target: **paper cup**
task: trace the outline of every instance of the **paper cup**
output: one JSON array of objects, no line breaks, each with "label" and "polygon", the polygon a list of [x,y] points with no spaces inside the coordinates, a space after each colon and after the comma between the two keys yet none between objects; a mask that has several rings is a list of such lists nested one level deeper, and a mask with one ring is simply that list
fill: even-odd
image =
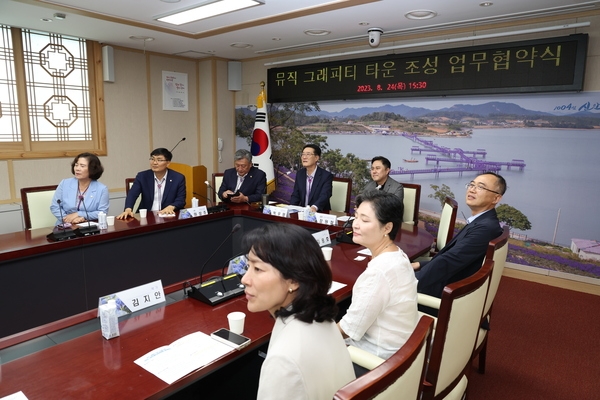
[{"label": "paper cup", "polygon": [[141,209],[139,210],[140,218],[146,218],[147,216],[147,209]]},{"label": "paper cup", "polygon": [[332,247],[321,247],[323,254],[326,261],[330,261],[332,257],[333,249]]},{"label": "paper cup", "polygon": [[245,315],[246,317],[245,313],[241,312],[232,312],[227,315],[227,316],[229,324],[229,330],[233,332],[238,334],[242,334],[244,329]]},{"label": "paper cup", "polygon": [[297,213],[298,217],[298,220],[305,220],[305,215],[304,211],[298,211]]},{"label": "paper cup", "polygon": [[109,226],[113,226],[115,222],[115,216],[108,216],[106,217],[107,225]]}]

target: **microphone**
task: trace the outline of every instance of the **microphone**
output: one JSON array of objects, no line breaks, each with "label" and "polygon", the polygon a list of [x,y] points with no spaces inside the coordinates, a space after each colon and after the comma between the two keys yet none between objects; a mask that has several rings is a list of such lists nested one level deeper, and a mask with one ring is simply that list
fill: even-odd
[{"label": "microphone", "polygon": [[171,152],[175,151],[174,150],[181,142],[186,140],[186,138],[184,137],[169,151]]},{"label": "microphone", "polygon": [[214,205],[211,199],[199,193],[195,192],[193,192],[193,194],[201,197],[205,199],[210,203],[211,207]]},{"label": "microphone", "polygon": [[83,195],[79,195],[79,199],[82,204],[83,204],[86,215],[87,226],[77,228],[75,231],[78,236],[87,236],[96,234],[100,233],[100,230],[98,226],[92,225],[91,225],[89,216],[87,208],[85,204],[84,197]]},{"label": "microphone", "polygon": [[[228,209],[228,208],[225,204],[219,205],[214,205],[213,201],[207,197],[199,194],[201,196],[206,199],[210,202],[212,206],[207,209],[207,210],[209,214],[221,212],[229,210]],[[215,196],[215,198],[218,198],[214,188],[210,185],[209,181],[204,181],[207,186]],[[196,192],[193,193],[196,194]]]},{"label": "microphone", "polygon": [[[188,296],[195,299],[210,305],[215,305],[243,293],[245,288],[237,274],[232,274],[222,277],[218,276],[205,282],[202,281],[204,269],[208,263],[233,234],[241,229],[241,224],[236,224],[231,231],[211,255],[207,259],[202,266],[200,276],[200,283],[197,289],[195,286],[191,286],[190,290],[187,292]],[[223,285],[216,285],[219,281]],[[222,286],[223,291],[219,290]]]},{"label": "microphone", "polygon": [[47,235],[47,239],[54,241],[60,241],[68,239],[75,238],[77,234],[70,228],[67,230],[64,225],[64,217],[61,203],[63,202],[59,199],[57,199],[57,204],[59,205],[59,209],[61,217],[61,223],[57,225],[58,231],[54,231]]}]

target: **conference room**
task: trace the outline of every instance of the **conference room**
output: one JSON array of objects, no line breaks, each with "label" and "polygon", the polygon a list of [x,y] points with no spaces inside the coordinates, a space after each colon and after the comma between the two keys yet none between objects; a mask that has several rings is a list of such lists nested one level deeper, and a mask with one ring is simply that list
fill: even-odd
[{"label": "conference room", "polygon": [[[52,2],[19,0],[2,2],[0,12],[5,47],[9,39],[24,34],[3,26],[38,32],[49,32],[88,39],[76,46],[86,48],[89,72],[90,106],[86,110],[90,130],[80,136],[69,136],[71,128],[57,124],[45,110],[28,120],[26,111],[17,117],[13,111],[27,102],[2,100],[2,124],[10,115],[11,125],[2,125],[0,144],[0,272],[2,279],[1,307],[6,318],[0,336],[0,397],[22,390],[28,398],[69,398],[68,393],[28,393],[26,370],[47,361],[49,370],[65,364],[97,375],[92,383],[79,385],[72,398],[94,386],[100,391],[87,394],[92,398],[135,390],[131,397],[164,398],[236,360],[235,352],[169,386],[132,363],[136,357],[197,330],[207,333],[226,326],[226,313],[245,310],[244,301],[237,298],[213,307],[184,297],[184,285],[200,283],[200,269],[216,248],[225,240],[206,270],[207,275],[219,273],[224,261],[237,254],[240,236],[256,226],[281,220],[248,207],[183,220],[154,217],[117,222],[104,233],[53,243],[45,239],[51,228],[26,229],[20,189],[56,185],[69,174],[69,166],[74,156],[86,150],[98,155],[106,169],[100,181],[108,187],[110,200],[109,215],[117,215],[124,209],[127,179],[148,168],[148,154],[157,147],[173,148],[184,136],[185,140],[173,150],[173,161],[189,175],[187,207],[191,207],[191,197],[198,197],[201,205],[211,206],[212,190],[204,183],[233,165],[237,145],[235,109],[244,106],[253,114],[263,81],[269,94],[269,70],[301,65],[470,46],[501,45],[505,43],[589,34],[583,91],[597,92],[600,85],[596,70],[598,1],[511,2],[471,10],[469,4],[455,4],[449,9],[438,8],[431,19],[409,19],[402,16],[415,9],[389,0],[377,1],[354,0],[330,3],[309,1],[301,6],[267,1],[256,7],[181,26],[170,25],[154,18],[193,4],[158,2],[141,11],[131,3],[83,6],[73,1]],[[106,342],[96,330],[72,340],[68,330],[97,329],[96,311],[99,297],[161,279],[167,302],[122,322],[120,338]],[[331,263],[335,281],[347,285],[333,294],[340,301],[350,296],[353,281],[367,262],[355,260],[359,246],[335,241],[341,227],[299,221],[292,218],[285,221],[301,225],[313,233],[328,229],[334,250]],[[398,244],[412,259],[427,252],[434,238],[417,225],[404,225]],[[252,340],[248,353],[267,343],[272,322],[267,315],[247,315],[247,334]],[[7,352],[24,343],[54,344],[40,352],[13,359]],[[185,86],[185,95],[166,96],[166,79],[170,76]],[[58,372],[37,389],[76,385],[70,377],[58,378]],[[122,382],[106,389],[103,381],[119,382],[124,374],[146,374],[134,387]],[[34,126],[44,124],[66,136],[41,139]],[[26,66],[16,71],[17,80],[24,80]],[[21,96],[28,96],[24,85],[14,90]],[[226,239],[238,223],[242,228]],[[164,326],[175,327],[165,336]],[[51,361],[72,344],[73,348]],[[59,99],[57,106],[70,107]]]}]

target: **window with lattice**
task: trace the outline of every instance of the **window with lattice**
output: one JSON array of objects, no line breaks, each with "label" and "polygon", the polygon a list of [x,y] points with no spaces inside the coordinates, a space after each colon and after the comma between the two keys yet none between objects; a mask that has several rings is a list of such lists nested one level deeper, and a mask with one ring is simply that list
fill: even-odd
[{"label": "window with lattice", "polygon": [[99,99],[102,91],[102,81],[95,78],[101,75],[99,64],[100,45],[96,43],[77,38],[42,32],[1,26],[0,53],[0,147],[2,158],[13,158],[72,156],[82,151],[90,151],[104,155],[104,120],[100,121],[99,115],[103,115],[102,103]]}]

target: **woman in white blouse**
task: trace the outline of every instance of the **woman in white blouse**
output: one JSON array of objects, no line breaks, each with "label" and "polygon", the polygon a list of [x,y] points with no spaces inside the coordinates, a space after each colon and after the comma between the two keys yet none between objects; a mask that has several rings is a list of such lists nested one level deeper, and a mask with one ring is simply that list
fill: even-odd
[{"label": "woman in white blouse", "polygon": [[353,288],[351,305],[338,324],[339,328],[347,343],[365,350],[379,357],[386,359],[395,353],[406,341],[418,323],[417,298],[417,281],[408,257],[393,241],[401,225],[403,210],[403,204],[396,195],[380,191],[370,191],[357,196],[355,216],[353,223],[353,241],[368,248],[373,255],[366,269],[358,278]]},{"label": "woman in white blouse", "polygon": [[333,279],[331,271],[318,244],[306,229],[290,224],[268,224],[249,232],[242,240],[242,250],[247,254],[248,269],[242,279],[248,303],[248,310],[252,312],[268,311],[276,320],[268,347],[267,355],[260,372],[258,399],[331,399],[337,390],[355,378],[351,360],[343,339],[334,321],[337,311],[334,298],[327,294]]}]

